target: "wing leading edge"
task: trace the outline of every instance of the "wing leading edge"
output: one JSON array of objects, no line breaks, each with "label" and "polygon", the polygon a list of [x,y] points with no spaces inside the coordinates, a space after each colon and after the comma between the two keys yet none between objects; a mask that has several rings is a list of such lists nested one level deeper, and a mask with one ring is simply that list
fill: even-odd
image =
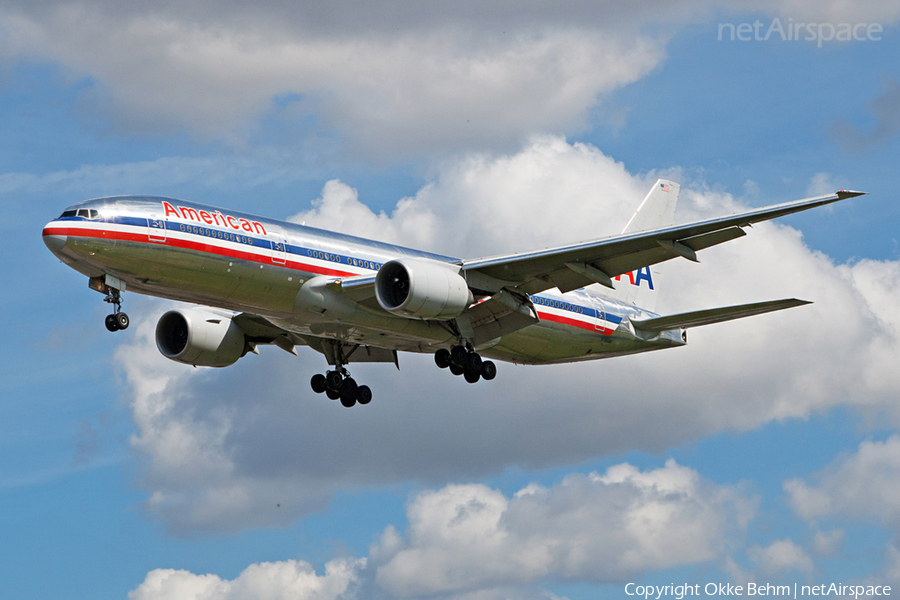
[{"label": "wing leading edge", "polygon": [[487,293],[495,293],[505,288],[528,294],[532,294],[555,287],[564,293],[596,282],[612,289],[612,278],[650,265],[680,257],[695,261],[697,251],[744,236],[743,227],[865,194],[865,192],[843,190],[835,193],[771,206],[723,217],[649,231],[638,232],[535,252],[464,261],[462,267],[470,286]]}]

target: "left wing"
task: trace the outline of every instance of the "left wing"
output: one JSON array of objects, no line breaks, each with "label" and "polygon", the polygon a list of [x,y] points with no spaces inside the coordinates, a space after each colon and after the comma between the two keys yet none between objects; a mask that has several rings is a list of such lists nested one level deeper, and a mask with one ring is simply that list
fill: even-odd
[{"label": "left wing", "polygon": [[509,255],[461,262],[462,268],[470,287],[488,295],[498,292],[504,288],[526,294],[532,294],[555,287],[564,293],[596,282],[613,289],[612,278],[647,266],[679,257],[697,261],[696,251],[747,235],[742,228],[757,223],[865,194],[864,192],[842,190],[837,193],[780,204],[723,217],[649,231],[635,233],[530,253]]},{"label": "left wing", "polygon": [[657,333],[667,330],[695,327],[723,322],[755,315],[811,304],[811,302],[797,299],[786,299],[696,311],[660,317],[641,319],[632,318],[630,320],[635,329],[652,333]]}]

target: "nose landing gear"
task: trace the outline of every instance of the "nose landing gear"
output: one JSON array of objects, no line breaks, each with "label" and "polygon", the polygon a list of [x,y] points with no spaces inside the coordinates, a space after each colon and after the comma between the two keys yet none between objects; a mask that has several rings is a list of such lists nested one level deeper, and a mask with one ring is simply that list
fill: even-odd
[{"label": "nose landing gear", "polygon": [[113,313],[107,316],[105,320],[105,326],[111,332],[127,329],[130,323],[130,320],[127,314],[121,311],[121,304],[122,304],[120,292],[116,288],[107,287],[107,295],[104,301],[113,305],[114,309]]},{"label": "nose landing gear", "polygon": [[459,344],[448,349],[444,348],[437,350],[434,357],[436,365],[440,368],[448,368],[455,375],[463,375],[467,382],[475,383],[481,379],[490,380],[494,379],[496,375],[496,365],[491,361],[486,361],[470,347]]}]

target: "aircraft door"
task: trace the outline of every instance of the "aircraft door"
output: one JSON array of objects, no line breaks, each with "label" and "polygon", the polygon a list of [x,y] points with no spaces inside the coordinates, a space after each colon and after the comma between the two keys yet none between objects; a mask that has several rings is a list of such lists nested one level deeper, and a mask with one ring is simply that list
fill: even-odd
[{"label": "aircraft door", "polygon": [[166,220],[163,218],[157,218],[155,216],[147,218],[148,230],[148,238],[150,242],[165,243],[167,238],[166,227]]},{"label": "aircraft door", "polygon": [[591,296],[595,311],[594,320],[594,330],[604,332],[607,330],[603,300],[597,297]]},{"label": "aircraft door", "polygon": [[272,252],[271,257],[273,264],[285,265],[286,261],[286,257],[287,245],[283,235],[278,231],[273,229],[270,233],[272,238],[270,241]]}]

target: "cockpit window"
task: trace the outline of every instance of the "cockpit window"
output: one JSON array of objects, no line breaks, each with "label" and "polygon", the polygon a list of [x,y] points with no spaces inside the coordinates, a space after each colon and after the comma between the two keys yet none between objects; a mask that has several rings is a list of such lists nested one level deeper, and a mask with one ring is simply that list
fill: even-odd
[{"label": "cockpit window", "polygon": [[79,209],[75,210],[73,209],[71,210],[66,210],[61,214],[60,219],[79,217],[89,219],[98,219],[100,215],[98,209]]}]

